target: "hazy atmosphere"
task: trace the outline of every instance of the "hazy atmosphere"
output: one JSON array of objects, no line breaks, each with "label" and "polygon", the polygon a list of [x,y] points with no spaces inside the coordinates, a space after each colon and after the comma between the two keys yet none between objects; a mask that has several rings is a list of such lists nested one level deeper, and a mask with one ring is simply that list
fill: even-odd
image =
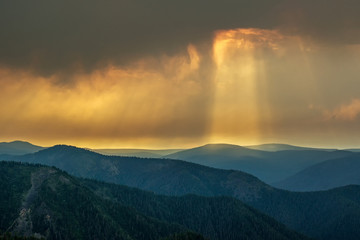
[{"label": "hazy atmosphere", "polygon": [[90,147],[146,147],[150,148],[189,147],[211,142],[224,142],[245,145],[273,142],[281,142],[305,146],[347,148],[360,146],[358,134],[360,127],[360,2],[347,0],[289,1],[248,0],[234,1],[164,1],[127,0],[117,1],[13,1],[0,1],[0,141],[25,140],[45,146],[61,143]]}]

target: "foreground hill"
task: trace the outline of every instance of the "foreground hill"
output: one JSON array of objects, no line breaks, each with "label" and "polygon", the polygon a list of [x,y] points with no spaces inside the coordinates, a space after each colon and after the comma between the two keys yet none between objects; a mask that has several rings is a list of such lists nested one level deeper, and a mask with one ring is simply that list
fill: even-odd
[{"label": "foreground hill", "polygon": [[21,236],[31,236],[49,239],[156,239],[185,231],[181,226],[173,225],[146,217],[132,209],[108,201],[97,196],[87,189],[81,186],[79,182],[65,173],[49,167],[35,166],[1,162],[0,168],[1,214],[0,228],[2,232],[6,231]]},{"label": "foreground hill", "polygon": [[104,156],[87,150],[66,146],[56,146],[36,153],[18,157],[12,160],[50,165],[56,166],[77,176],[92,178],[108,182],[127,185],[163,194],[174,195],[194,194],[208,196],[230,196],[241,200],[276,219],[289,227],[306,235],[320,239],[355,239],[360,239],[360,191],[360,187],[354,186],[342,188],[327,192],[301,193],[294,193],[273,188],[267,185],[251,175],[239,171],[227,170],[220,170],[186,162],[166,159],[147,159]]},{"label": "foreground hill", "polygon": [[44,147],[37,146],[27,142],[21,141],[15,141],[11,142],[1,142],[0,145],[0,156],[1,154],[14,155],[21,155],[25,154],[32,153],[45,149]]},{"label": "foreground hill", "polygon": [[[203,146],[178,152],[167,156],[168,158],[179,159],[207,166],[223,169],[231,169],[243,171],[249,173],[270,184],[276,182],[280,181],[310,166],[326,160],[348,156],[355,153],[347,151],[336,151],[300,148],[286,145],[280,149],[296,149],[294,150],[288,150],[271,152],[247,148],[235,145],[223,144],[210,144]],[[277,145],[265,145],[269,147],[281,147]]]},{"label": "foreground hill", "polygon": [[329,240],[334,239],[360,239],[360,233],[359,229],[360,225],[360,186],[348,186],[327,191],[317,192],[309,192],[301,193],[281,191],[277,191],[269,196],[264,196],[256,201],[249,203],[256,208],[261,210],[281,222],[286,223],[287,226],[313,237],[319,239]]},{"label": "foreground hill", "polygon": [[360,185],[360,154],[358,153],[347,157],[336,159],[329,160],[315,165],[308,168],[274,185],[280,188],[295,191],[312,191],[327,190],[333,188],[354,184]]},{"label": "foreground hill", "polygon": [[302,239],[305,238],[296,233],[288,230],[281,224],[275,221],[271,218],[244,204],[240,201],[234,198],[228,197],[204,197],[193,195],[189,195],[178,197],[157,195],[153,193],[140,190],[119,185],[104,183],[86,179],[81,182],[87,187],[101,196],[134,208],[148,216],[168,222],[176,223],[198,232],[211,239]]},{"label": "foreground hill", "polygon": [[194,196],[174,197],[159,196],[154,194],[122,186],[102,183],[91,180],[77,179],[65,173],[54,168],[8,162],[0,162],[0,192],[2,197],[0,201],[0,210],[1,214],[0,229],[14,235],[41,237],[48,239],[175,239],[200,240],[204,238],[192,231],[199,232],[211,239],[304,239],[306,238],[288,229],[281,224],[234,199],[224,197],[210,198]]}]

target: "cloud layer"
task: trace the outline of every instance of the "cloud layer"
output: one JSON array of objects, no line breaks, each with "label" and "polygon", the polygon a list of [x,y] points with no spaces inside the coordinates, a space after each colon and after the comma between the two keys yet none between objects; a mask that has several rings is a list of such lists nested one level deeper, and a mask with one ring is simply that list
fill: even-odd
[{"label": "cloud layer", "polygon": [[351,121],[355,121],[358,117],[360,114],[360,100],[358,99],[353,99],[349,104],[345,104],[338,107],[332,111],[324,111],[324,115],[326,120],[336,120]]},{"label": "cloud layer", "polygon": [[[0,2],[0,102],[0,124],[1,140],[26,139],[46,145],[62,142],[86,146],[174,147],[189,146],[210,142],[231,142],[245,145],[266,142],[285,142],[303,145],[318,145],[347,146],[360,144],[355,133],[359,126],[358,107],[359,92],[360,18],[360,2],[347,0],[296,1],[292,0],[227,0],[219,2],[214,0],[154,1],[137,0],[37,1],[12,0]],[[328,119],[324,122],[324,109],[328,109]]]},{"label": "cloud layer", "polygon": [[66,1],[53,1],[39,0],[35,1],[16,0],[0,2],[0,65],[15,68],[25,68],[47,76],[60,72],[70,73],[81,70],[87,72],[113,64],[114,65],[124,65],[147,56],[173,55],[184,49],[191,43],[196,45],[212,41],[212,35],[215,30],[241,28],[281,29],[284,33],[304,36],[331,43],[359,43],[360,35],[360,19],[359,15],[360,5],[359,1],[343,0],[322,0],[316,1],[304,0],[300,1],[290,0],[240,0],[236,1],[230,0],[221,1],[213,0],[191,0],[175,1],[159,0],[150,2],[145,0],[116,0],[102,1],[96,0]]}]

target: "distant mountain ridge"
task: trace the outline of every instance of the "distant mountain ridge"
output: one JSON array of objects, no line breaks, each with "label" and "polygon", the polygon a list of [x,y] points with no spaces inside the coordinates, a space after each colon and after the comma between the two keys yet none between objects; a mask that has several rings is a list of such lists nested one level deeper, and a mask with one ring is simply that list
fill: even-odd
[{"label": "distant mountain ridge", "polygon": [[314,150],[300,150],[301,148],[294,147],[298,150],[285,150],[272,152],[247,148],[242,146],[226,144],[210,144],[178,152],[165,156],[169,158],[183,160],[207,166],[223,169],[228,169],[239,170],[254,175],[269,184],[280,181],[312,165],[331,159],[348,156],[354,154],[353,152],[339,150],[333,151],[326,150],[326,151],[316,149]]},{"label": "distant mountain ridge", "polygon": [[244,146],[247,148],[256,150],[269,151],[273,152],[278,151],[297,150],[313,150],[330,151],[334,151],[339,149],[314,148],[310,147],[303,147],[286,144],[274,143],[269,143],[267,144],[254,145]]},{"label": "distant mountain ridge", "polygon": [[[156,192],[161,194],[176,195],[180,195],[192,193],[206,196],[223,195],[227,195],[234,193],[244,198],[246,196],[250,198],[256,197],[255,186],[259,185],[259,189],[268,186],[255,177],[245,173],[237,171],[220,170],[183,161],[168,159],[143,158],[112,156],[107,156],[96,153],[90,150],[64,145],[56,145],[56,146],[34,153],[10,158],[5,160],[13,160],[32,163],[38,163],[59,168],[75,176],[96,179],[108,182],[126,185]],[[234,185],[235,182],[241,180],[242,184],[238,186]],[[209,178],[215,180],[208,185]],[[157,183],[164,182],[160,187]]]},{"label": "distant mountain ridge", "polygon": [[[183,150],[184,149],[161,149],[157,150],[151,149],[121,149],[122,148],[116,149],[96,149],[86,148],[95,152],[106,155],[121,156],[128,156],[148,158],[160,158],[167,155]],[[0,155],[22,155],[30,153],[34,153],[41,150],[45,149],[47,147],[38,146],[25,141],[16,140],[11,142],[0,142]]]},{"label": "distant mountain ridge", "polygon": [[144,157],[142,158],[161,158],[167,155],[172,154],[179,151],[181,151],[184,149],[163,149],[159,150],[147,149],[90,149],[93,151],[102,154],[106,155],[121,156]]},{"label": "distant mountain ridge", "polygon": [[338,187],[354,184],[360,185],[360,153],[357,153],[343,158],[333,159],[326,161],[320,163],[309,167],[290,177],[280,182],[274,184],[274,186],[284,189],[294,191],[315,191],[326,190]]},{"label": "distant mountain ridge", "polygon": [[17,155],[21,155],[25,154],[32,153],[45,149],[45,147],[37,146],[32,144],[28,142],[22,141],[14,141],[10,142],[1,142],[0,145],[0,154]]},{"label": "distant mountain ridge", "polygon": [[239,171],[221,170],[182,161],[167,159],[148,159],[129,157],[122,157],[106,156],[82,149],[68,146],[56,146],[36,153],[23,156],[14,157],[10,160],[34,163],[38,163],[55,166],[77,176],[96,179],[108,182],[127,185],[163,194],[177,196],[191,193],[206,196],[231,196],[243,201],[261,211],[269,215],[289,227],[304,234],[318,239],[337,240],[343,239],[354,240],[360,238],[360,222],[353,219],[360,219],[360,186],[352,186],[333,190],[326,192],[302,193],[296,193],[275,189],[248,174]]},{"label": "distant mountain ridge", "polygon": [[[288,149],[297,149],[295,150],[267,151],[251,149],[237,145],[225,144],[209,144],[195,148],[184,150],[177,149],[161,150],[133,149],[99,149],[90,151],[102,153],[104,152],[108,155],[116,155],[121,154],[125,156],[134,156],[144,158],[170,158],[188,161],[206,166],[229,170],[238,170],[252,174],[269,184],[273,184],[281,188],[298,190],[302,191],[301,188],[293,188],[280,185],[276,185],[282,181],[312,166],[328,160],[351,156],[355,152],[339,150],[335,151],[316,149],[307,150],[308,148],[299,147],[283,144],[271,144],[259,145],[267,148]],[[0,154],[0,159],[7,159],[12,157],[7,155],[22,155],[22,153],[32,153],[46,148],[33,145],[27,142],[17,141],[9,143],[0,143],[0,149],[4,150]],[[303,188],[303,190],[323,190],[331,188],[331,186],[343,186],[347,183],[358,183],[355,181],[342,181],[345,183],[339,184],[330,184],[329,187],[311,188]]]},{"label": "distant mountain ridge", "polygon": [[359,152],[360,152],[360,149],[356,148],[352,148],[354,149],[345,149],[346,151]]}]

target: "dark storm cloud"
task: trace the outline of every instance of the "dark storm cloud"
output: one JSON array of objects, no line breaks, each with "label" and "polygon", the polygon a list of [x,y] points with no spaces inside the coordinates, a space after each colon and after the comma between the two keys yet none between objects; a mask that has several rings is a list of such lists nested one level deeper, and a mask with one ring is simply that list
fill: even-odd
[{"label": "dark storm cloud", "polygon": [[33,0],[13,0],[9,1],[1,0],[0,5],[0,66],[5,67],[31,69],[43,75],[49,75],[59,72],[69,73],[80,68],[87,71],[111,64],[125,64],[139,58],[165,53],[171,55],[186,47],[190,43],[198,44],[207,41],[211,42],[213,31],[219,29],[242,28],[252,27],[261,28],[279,28],[291,33],[299,33],[315,37],[320,40],[343,42],[359,42],[359,34],[360,18],[358,13],[360,9],[360,2],[347,0],[290,1],[280,0],[227,0],[223,1],[207,0],[184,0],[180,1],[160,0],[109,0],[105,1],[95,0]]},{"label": "dark storm cloud", "polygon": [[319,0],[313,1],[305,0],[303,1],[297,0],[286,1],[281,5],[279,9],[281,23],[289,32],[294,31],[295,34],[302,34],[304,35],[326,43],[345,44],[356,44],[360,42],[360,15],[358,14],[360,10],[360,2],[355,0]]}]

